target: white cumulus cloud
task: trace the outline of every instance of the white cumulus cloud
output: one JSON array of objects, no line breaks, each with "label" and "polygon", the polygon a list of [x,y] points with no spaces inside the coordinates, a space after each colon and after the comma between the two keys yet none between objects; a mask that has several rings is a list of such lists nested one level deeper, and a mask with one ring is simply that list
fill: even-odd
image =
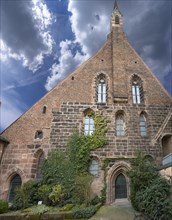
[{"label": "white cumulus cloud", "polygon": [[1,46],[2,44],[1,53],[1,58],[2,62],[8,61],[8,58],[11,58],[22,61],[23,65],[34,72],[43,64],[44,57],[52,53],[53,44],[54,42],[52,37],[48,29],[53,22],[53,16],[50,12],[47,6],[43,0],[22,1],[22,0],[15,1],[5,0],[7,1],[2,1],[1,6]]},{"label": "white cumulus cloud", "polygon": [[47,78],[47,81],[45,87],[48,91],[49,90],[52,88],[69,73],[75,69],[79,65],[89,57],[87,55],[83,55],[78,51],[77,51],[74,56],[70,48],[75,44],[74,42],[69,40],[64,40],[66,41],[61,41],[60,46],[61,50],[60,51],[59,63],[54,63],[51,68],[50,71],[51,71],[51,75]]},{"label": "white cumulus cloud", "polygon": [[[61,51],[60,52],[60,57],[58,58],[58,62],[53,64],[51,69],[51,73],[47,80],[45,87],[48,91],[52,88],[63,78],[77,67],[84,61],[94,54],[101,46],[105,41],[106,37],[110,30],[110,16],[112,12],[113,2],[109,2],[101,1],[98,4],[97,1],[75,1],[69,0],[68,10],[71,14],[70,20],[72,32],[74,33],[75,38],[73,41],[69,40],[63,41],[60,44]],[[79,49],[76,49],[76,53],[73,53],[71,45],[74,47],[78,45],[80,46]]]}]

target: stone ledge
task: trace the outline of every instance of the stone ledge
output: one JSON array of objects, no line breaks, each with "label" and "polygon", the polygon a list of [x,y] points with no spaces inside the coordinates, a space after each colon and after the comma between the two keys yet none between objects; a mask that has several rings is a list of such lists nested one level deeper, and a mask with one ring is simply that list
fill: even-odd
[{"label": "stone ledge", "polygon": [[0,220],[51,220],[49,219],[54,220],[59,220],[57,219],[61,220],[72,219],[73,217],[72,213],[70,212],[51,213],[49,212],[50,213],[45,213],[39,216],[38,214],[32,215],[34,214],[12,214],[8,213],[0,214]]}]

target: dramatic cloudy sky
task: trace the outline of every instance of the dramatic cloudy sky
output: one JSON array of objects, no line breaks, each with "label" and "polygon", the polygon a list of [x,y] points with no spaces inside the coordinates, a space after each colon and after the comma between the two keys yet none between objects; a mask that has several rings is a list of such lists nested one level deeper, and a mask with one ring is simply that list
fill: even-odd
[{"label": "dramatic cloudy sky", "polygon": [[[96,52],[102,45],[105,41],[110,29],[110,19],[114,4],[114,0],[30,0],[0,0],[0,18],[1,22],[0,31],[0,78],[1,82],[0,95],[1,100],[0,113],[0,130],[1,132],[68,74]],[[129,41],[161,82],[169,93],[172,94],[172,66],[171,62],[172,54],[172,0],[118,0],[119,7],[123,15],[124,29],[128,37]]]}]

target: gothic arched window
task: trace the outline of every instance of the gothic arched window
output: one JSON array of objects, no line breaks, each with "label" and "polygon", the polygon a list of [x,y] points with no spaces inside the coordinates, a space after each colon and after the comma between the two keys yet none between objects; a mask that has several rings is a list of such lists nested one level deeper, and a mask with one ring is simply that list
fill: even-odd
[{"label": "gothic arched window", "polygon": [[87,135],[91,135],[93,133],[94,129],[94,120],[92,116],[87,114],[84,119],[84,134]]},{"label": "gothic arched window", "polygon": [[98,176],[99,168],[99,163],[97,159],[92,159],[90,164],[89,169],[90,174],[95,175],[93,176]]},{"label": "gothic arched window", "polygon": [[97,99],[98,103],[106,103],[107,96],[107,92],[106,81],[104,74],[100,74],[100,76],[98,78],[97,94]]},{"label": "gothic arched window", "polygon": [[119,16],[117,14],[115,17],[115,24],[119,24]]},{"label": "gothic arched window", "polygon": [[116,115],[116,136],[124,136],[125,134],[125,128],[124,117],[123,113],[120,113]]},{"label": "gothic arched window", "polygon": [[133,103],[136,104],[141,104],[143,101],[143,90],[140,78],[138,76],[134,76],[132,82],[132,95]]},{"label": "gothic arched window", "polygon": [[140,116],[139,126],[140,128],[140,135],[143,137],[147,136],[146,120],[145,115],[142,113]]},{"label": "gothic arched window", "polygon": [[8,198],[9,202],[12,202],[14,199],[15,195],[15,191],[16,187],[20,187],[22,183],[21,177],[17,174],[12,178],[12,179],[10,183],[9,194],[9,200]]},{"label": "gothic arched window", "polygon": [[41,168],[43,160],[45,159],[44,154],[43,152],[39,157],[38,159],[37,168],[36,178],[39,179],[43,178],[42,177]]}]

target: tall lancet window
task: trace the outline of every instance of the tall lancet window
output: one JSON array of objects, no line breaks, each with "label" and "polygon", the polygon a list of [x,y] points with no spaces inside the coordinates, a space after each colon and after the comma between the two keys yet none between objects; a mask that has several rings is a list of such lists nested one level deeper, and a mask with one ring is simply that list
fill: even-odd
[{"label": "tall lancet window", "polygon": [[132,95],[133,103],[136,104],[141,104],[143,101],[143,91],[140,78],[136,76],[133,78],[132,85]]},{"label": "tall lancet window", "polygon": [[13,201],[15,197],[16,191],[15,193],[16,188],[21,186],[22,182],[21,178],[17,173],[11,180],[10,184],[9,193],[9,200],[8,198],[9,202],[13,202]]},{"label": "tall lancet window", "polygon": [[140,128],[140,134],[142,137],[146,137],[147,135],[146,121],[145,115],[142,113],[140,116],[139,126]]},{"label": "tall lancet window", "polygon": [[106,103],[107,95],[107,90],[105,77],[102,73],[98,78],[98,84],[97,99],[98,103]]},{"label": "tall lancet window", "polygon": [[43,151],[42,154],[39,156],[37,166],[37,171],[36,175],[37,179],[41,179],[42,177],[41,168],[43,161],[45,158]]},{"label": "tall lancet window", "polygon": [[94,120],[92,116],[86,115],[84,119],[84,134],[87,135],[91,135],[93,133],[94,129]]},{"label": "tall lancet window", "polygon": [[124,117],[123,113],[119,113],[118,115],[117,113],[116,120],[116,136],[124,136],[125,134],[125,128]]}]

